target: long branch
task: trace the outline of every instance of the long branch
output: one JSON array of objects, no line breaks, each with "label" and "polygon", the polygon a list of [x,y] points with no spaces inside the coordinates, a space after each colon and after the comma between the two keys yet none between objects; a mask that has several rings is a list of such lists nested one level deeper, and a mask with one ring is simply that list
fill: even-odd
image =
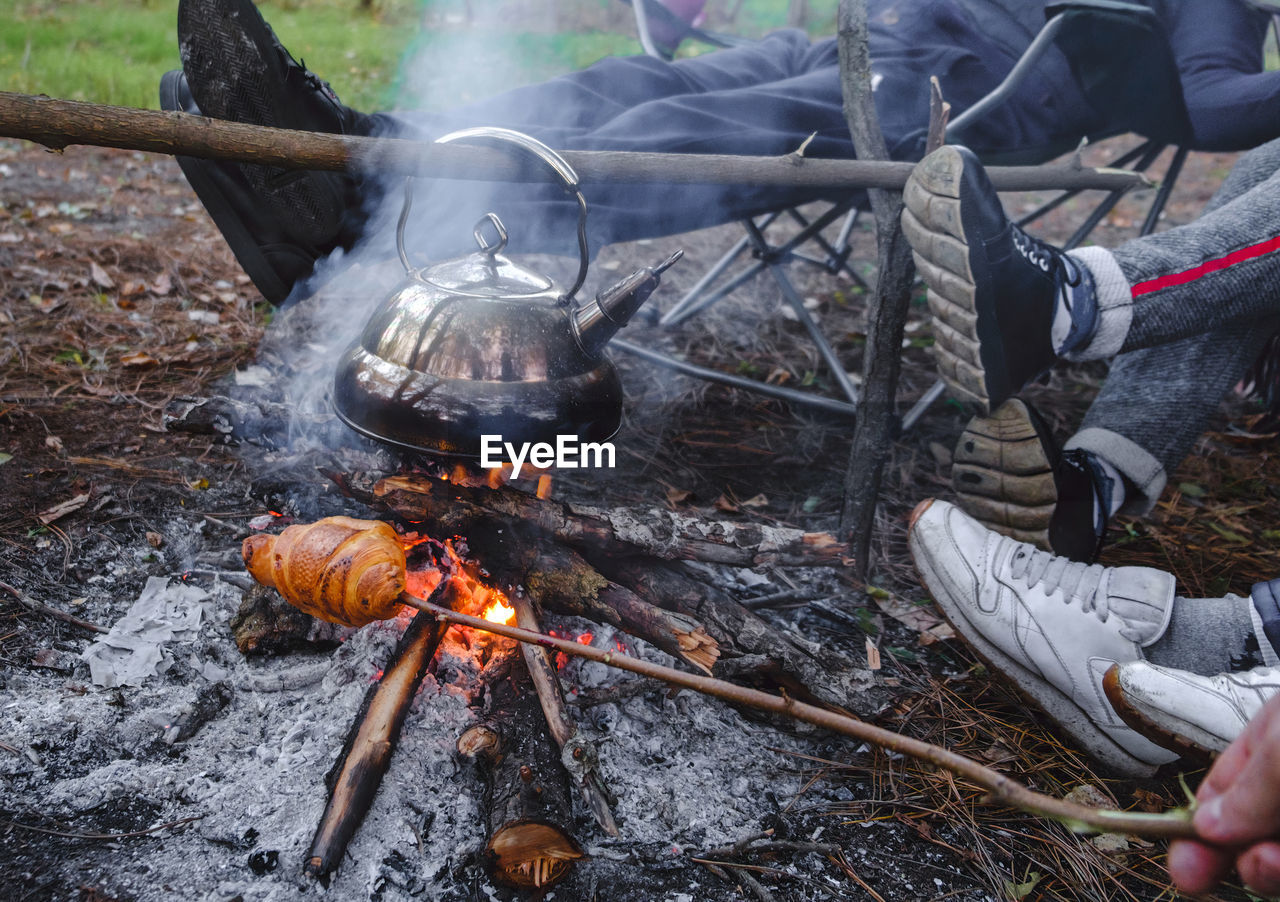
[{"label": "long branch", "polygon": [[[509,154],[494,148],[287,130],[207,118],[174,111],[154,111],[0,92],[0,137],[27,139],[54,149],[83,144],[267,165],[287,169],[303,169],[504,181],[544,180],[555,177],[547,170],[525,166]],[[838,191],[863,187],[902,190],[912,163],[807,158],[797,153],[774,157],[590,151],[562,151],[584,184],[605,182],[754,184]],[[1121,170],[1061,165],[1026,167],[992,167],[987,170],[996,189],[1010,191],[1082,188],[1121,191],[1152,184],[1145,176]]]},{"label": "long branch", "polygon": [[1074,830],[1118,833],[1158,838],[1195,838],[1190,809],[1176,809],[1157,814],[1092,808],[1038,793],[1000,773],[953,751],[878,727],[837,712],[708,677],[685,672],[578,643],[465,615],[405,593],[400,598],[405,605],[434,614],[442,621],[474,628],[592,660],[739,704],[799,720],[944,768],[987,790],[991,802],[1007,805],[1064,823]]}]

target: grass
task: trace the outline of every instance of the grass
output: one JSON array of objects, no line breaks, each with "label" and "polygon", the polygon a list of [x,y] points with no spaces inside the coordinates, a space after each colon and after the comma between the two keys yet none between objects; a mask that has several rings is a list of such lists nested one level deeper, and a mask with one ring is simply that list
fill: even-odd
[{"label": "grass", "polygon": [[[370,9],[361,9],[359,0],[281,0],[259,4],[286,46],[329,81],[346,103],[368,110],[402,107],[442,108],[473,100],[514,85],[536,81],[588,65],[605,55],[638,53],[628,8],[616,0],[472,0],[374,0]],[[0,90],[135,107],[157,108],[157,82],[164,71],[180,66],[175,35],[177,0],[6,0],[12,7],[0,31]],[[758,35],[785,24],[786,4],[756,0],[742,4],[731,22],[724,19],[729,0],[710,0],[708,26],[746,35]],[[812,30],[832,32],[836,0],[811,2]],[[474,21],[466,22],[466,5],[473,9]]]}]

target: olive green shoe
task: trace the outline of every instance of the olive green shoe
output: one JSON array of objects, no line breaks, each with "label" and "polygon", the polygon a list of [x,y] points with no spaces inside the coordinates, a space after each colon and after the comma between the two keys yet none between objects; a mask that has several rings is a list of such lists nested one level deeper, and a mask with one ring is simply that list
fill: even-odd
[{"label": "olive green shoe", "polygon": [[989,529],[1075,561],[1092,562],[1098,555],[1105,535],[1114,483],[1094,456],[1083,450],[1060,451],[1047,424],[1033,407],[1017,396],[1004,402],[988,416],[974,416],[963,431],[953,453],[952,483],[960,508]]}]

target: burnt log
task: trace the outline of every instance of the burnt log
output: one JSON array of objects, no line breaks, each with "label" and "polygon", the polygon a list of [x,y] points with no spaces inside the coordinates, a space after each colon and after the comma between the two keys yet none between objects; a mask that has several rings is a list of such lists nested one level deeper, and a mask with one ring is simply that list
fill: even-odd
[{"label": "burnt log", "polygon": [[[612,813],[612,802],[599,771],[596,748],[581,735],[576,720],[567,707],[554,663],[546,649],[528,644],[521,644],[521,652],[553,740],[559,749],[561,762],[602,829],[611,836],[618,836],[619,832]],[[517,625],[524,629],[542,633],[542,628],[529,600],[514,592],[510,599],[516,612]]]},{"label": "burnt log", "polygon": [[[370,807],[395,749],[404,720],[448,625],[428,614],[419,612],[404,632],[380,680],[370,689],[360,713],[354,722],[343,749],[326,779],[329,799],[313,839],[304,868],[310,876],[323,876],[337,867],[350,840]],[[436,600],[445,593],[438,591],[431,596]]]},{"label": "burnt log", "polygon": [[630,589],[605,577],[578,554],[561,547],[550,547],[541,550],[533,564],[524,570],[521,582],[541,609],[552,613],[579,617],[608,625],[649,642],[677,659],[682,659],[709,675],[721,653],[718,643],[697,619],[682,612],[659,607]]},{"label": "burnt log", "polygon": [[780,688],[795,698],[844,709],[865,716],[878,712],[889,699],[873,673],[835,651],[797,637],[786,635],[724,592],[681,571],[680,565],[636,557],[615,560],[601,556],[590,561],[606,576],[629,587],[637,595],[652,604],[697,620],[716,643],[721,655],[716,672],[721,678],[746,679]]},{"label": "burnt log", "polygon": [[572,822],[568,780],[520,652],[513,649],[504,659],[490,663],[490,669],[503,675],[490,683],[485,719],[462,733],[456,742],[459,755],[475,764],[484,783],[483,805],[489,829],[484,855],[496,879],[508,885],[524,888],[547,888],[563,880],[583,853],[566,826]]},{"label": "burnt log", "polygon": [[830,534],[761,524],[714,520],[657,508],[641,511],[609,510],[539,498],[506,485],[499,488],[463,485],[424,475],[407,474],[381,478],[373,474],[328,474],[345,494],[374,508],[422,525],[425,531],[439,535],[469,535],[476,523],[489,519],[526,524],[565,544],[581,549],[620,555],[642,553],[669,560],[686,559],[741,567],[774,566],[841,566],[848,558],[849,548]]}]

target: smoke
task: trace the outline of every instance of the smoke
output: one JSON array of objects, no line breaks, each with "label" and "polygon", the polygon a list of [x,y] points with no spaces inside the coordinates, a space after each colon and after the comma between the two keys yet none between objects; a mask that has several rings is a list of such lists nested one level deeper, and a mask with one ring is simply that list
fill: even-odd
[{"label": "smoke", "polygon": [[[359,179],[365,222],[360,237],[349,251],[338,249],[317,264],[311,277],[297,285],[263,341],[263,356],[280,378],[274,388],[293,412],[288,451],[295,453],[367,443],[333,417],[332,392],[335,367],[345,349],[358,338],[371,313],[407,278],[396,252],[396,227],[405,193],[403,179],[369,174]],[[424,4],[419,34],[402,61],[396,81],[396,101],[381,125],[402,136],[431,140],[458,127],[457,109],[536,79],[525,59],[527,48],[494,25],[501,12],[514,4],[481,1],[465,4],[476,16],[469,21],[462,4]],[[406,232],[406,249],[415,268],[476,250],[470,227],[486,213],[496,186],[476,182],[414,179],[413,215]],[[542,0],[536,5],[550,8],[553,19],[555,4]],[[472,125],[503,125],[477,119]]]}]

